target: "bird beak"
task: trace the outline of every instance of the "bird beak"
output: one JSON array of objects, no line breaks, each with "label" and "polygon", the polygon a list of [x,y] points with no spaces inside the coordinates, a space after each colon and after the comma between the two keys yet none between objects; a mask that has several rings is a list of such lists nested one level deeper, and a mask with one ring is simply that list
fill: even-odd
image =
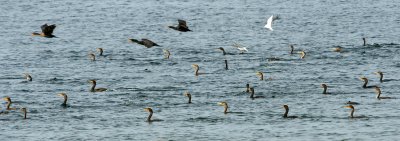
[{"label": "bird beak", "polygon": [[351,106],[344,106],[344,108],[351,108]]}]

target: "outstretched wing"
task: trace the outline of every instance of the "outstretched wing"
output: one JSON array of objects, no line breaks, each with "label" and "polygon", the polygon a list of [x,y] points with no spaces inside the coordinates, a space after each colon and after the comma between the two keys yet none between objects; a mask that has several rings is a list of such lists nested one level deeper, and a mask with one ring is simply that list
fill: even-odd
[{"label": "outstretched wing", "polygon": [[267,20],[267,23],[264,27],[272,31],[273,31],[272,27],[273,15]]},{"label": "outstretched wing", "polygon": [[281,15],[276,15],[273,17],[273,21],[281,19],[280,16]]},{"label": "outstretched wing", "polygon": [[186,28],[188,28],[186,22],[186,21],[179,19],[178,20],[179,26]]},{"label": "outstretched wing", "polygon": [[145,44],[153,44],[155,43],[150,40],[146,39],[142,39],[142,42]]},{"label": "outstretched wing", "polygon": [[147,48],[154,46],[159,46],[159,45],[150,40],[146,39],[142,39],[141,42],[142,42],[144,46],[149,47]]},{"label": "outstretched wing", "polygon": [[46,35],[52,35],[53,31],[56,27],[56,25],[53,25],[55,24],[48,26],[50,25],[45,24],[41,26],[42,32],[43,33]]}]

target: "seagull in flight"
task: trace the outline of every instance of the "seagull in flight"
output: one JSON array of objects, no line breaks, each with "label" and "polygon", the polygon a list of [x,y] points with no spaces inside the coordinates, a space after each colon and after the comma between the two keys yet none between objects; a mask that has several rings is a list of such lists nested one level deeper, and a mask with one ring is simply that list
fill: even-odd
[{"label": "seagull in flight", "polygon": [[236,48],[240,51],[241,54],[245,52],[245,51],[248,52],[247,48],[242,46],[242,45],[236,43],[235,42],[232,46]]},{"label": "seagull in flight", "polygon": [[280,18],[278,17],[280,16],[275,16],[274,18],[273,14],[269,19],[268,17],[267,23],[264,27],[272,31],[273,31],[272,26],[272,22]]}]

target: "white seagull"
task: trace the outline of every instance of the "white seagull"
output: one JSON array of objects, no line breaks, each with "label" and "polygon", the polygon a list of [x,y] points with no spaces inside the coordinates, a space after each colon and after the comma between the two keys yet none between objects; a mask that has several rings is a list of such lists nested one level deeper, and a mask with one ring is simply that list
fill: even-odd
[{"label": "white seagull", "polygon": [[244,51],[248,52],[247,48],[242,46],[242,45],[236,43],[235,42],[232,46],[236,48],[241,52],[239,53],[244,53]]},{"label": "white seagull", "polygon": [[272,27],[272,23],[274,19],[273,14],[267,21],[267,23],[264,27],[272,31],[273,31]]}]

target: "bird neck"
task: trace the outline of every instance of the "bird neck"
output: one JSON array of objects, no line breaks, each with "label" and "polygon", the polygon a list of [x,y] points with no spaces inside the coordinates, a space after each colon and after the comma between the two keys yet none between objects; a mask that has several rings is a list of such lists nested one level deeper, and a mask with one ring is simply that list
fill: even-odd
[{"label": "bird neck", "polygon": [[25,110],[23,111],[24,117],[24,119],[27,119],[27,111]]},{"label": "bird neck", "polygon": [[27,80],[30,81],[32,81],[32,77],[31,76],[27,76]]},{"label": "bird neck", "polygon": [[7,110],[10,110],[10,107],[12,103],[11,101],[8,101],[6,106]]},{"label": "bird neck", "polygon": [[290,54],[293,54],[294,49],[293,46],[290,46],[291,48]]},{"label": "bird neck", "polygon": [[150,112],[148,118],[147,117],[147,122],[151,122],[151,119],[153,112]]},{"label": "bird neck", "polygon": [[327,91],[327,87],[324,87],[323,94],[324,94],[328,93],[325,91]]},{"label": "bird neck", "polygon": [[366,40],[367,39],[363,38],[363,46],[366,46]]},{"label": "bird neck", "polygon": [[254,98],[254,90],[251,90],[251,93],[250,98]]},{"label": "bird neck", "polygon": [[383,82],[383,74],[380,74],[380,82]]},{"label": "bird neck", "polygon": [[225,69],[228,70],[228,61],[226,60],[224,60],[225,64]]},{"label": "bird neck", "polygon": [[104,55],[103,54],[103,51],[100,51],[99,57],[100,56]]},{"label": "bird neck", "polygon": [[364,80],[363,88],[366,88],[368,83],[368,80]]},{"label": "bird neck", "polygon": [[250,86],[248,85],[246,85],[246,92],[249,93],[250,91]]},{"label": "bird neck", "polygon": [[302,52],[302,53],[301,59],[305,59],[304,58],[306,54],[307,53]]},{"label": "bird neck", "polygon": [[260,80],[264,80],[264,78],[263,74],[260,74]]},{"label": "bird neck", "polygon": [[67,103],[67,98],[68,100],[67,96],[64,96],[64,100],[63,105],[66,105]]},{"label": "bird neck", "polygon": [[188,99],[189,97],[188,103],[191,103],[191,96],[189,94]]},{"label": "bird neck", "polygon": [[287,116],[288,118],[288,115],[289,109],[287,108],[286,107],[284,115],[282,116],[286,118]]},{"label": "bird neck", "polygon": [[380,99],[381,92],[378,92],[376,98],[379,99]]},{"label": "bird neck", "polygon": [[95,91],[96,83],[93,83],[91,88],[91,92],[94,92]]},{"label": "bird neck", "polygon": [[225,114],[228,113],[228,106],[226,104],[224,107],[224,112]]},{"label": "bird neck", "polygon": [[94,55],[91,55],[90,57],[91,61],[95,61],[96,60]]},{"label": "bird neck", "polygon": [[195,71],[195,75],[198,76],[199,75],[198,70],[199,72],[199,68],[198,67]]},{"label": "bird neck", "polygon": [[225,50],[222,50],[224,56],[225,54],[226,56],[226,54]]},{"label": "bird neck", "polygon": [[353,118],[355,116],[353,116],[355,109],[353,108],[351,112],[350,117]]}]

